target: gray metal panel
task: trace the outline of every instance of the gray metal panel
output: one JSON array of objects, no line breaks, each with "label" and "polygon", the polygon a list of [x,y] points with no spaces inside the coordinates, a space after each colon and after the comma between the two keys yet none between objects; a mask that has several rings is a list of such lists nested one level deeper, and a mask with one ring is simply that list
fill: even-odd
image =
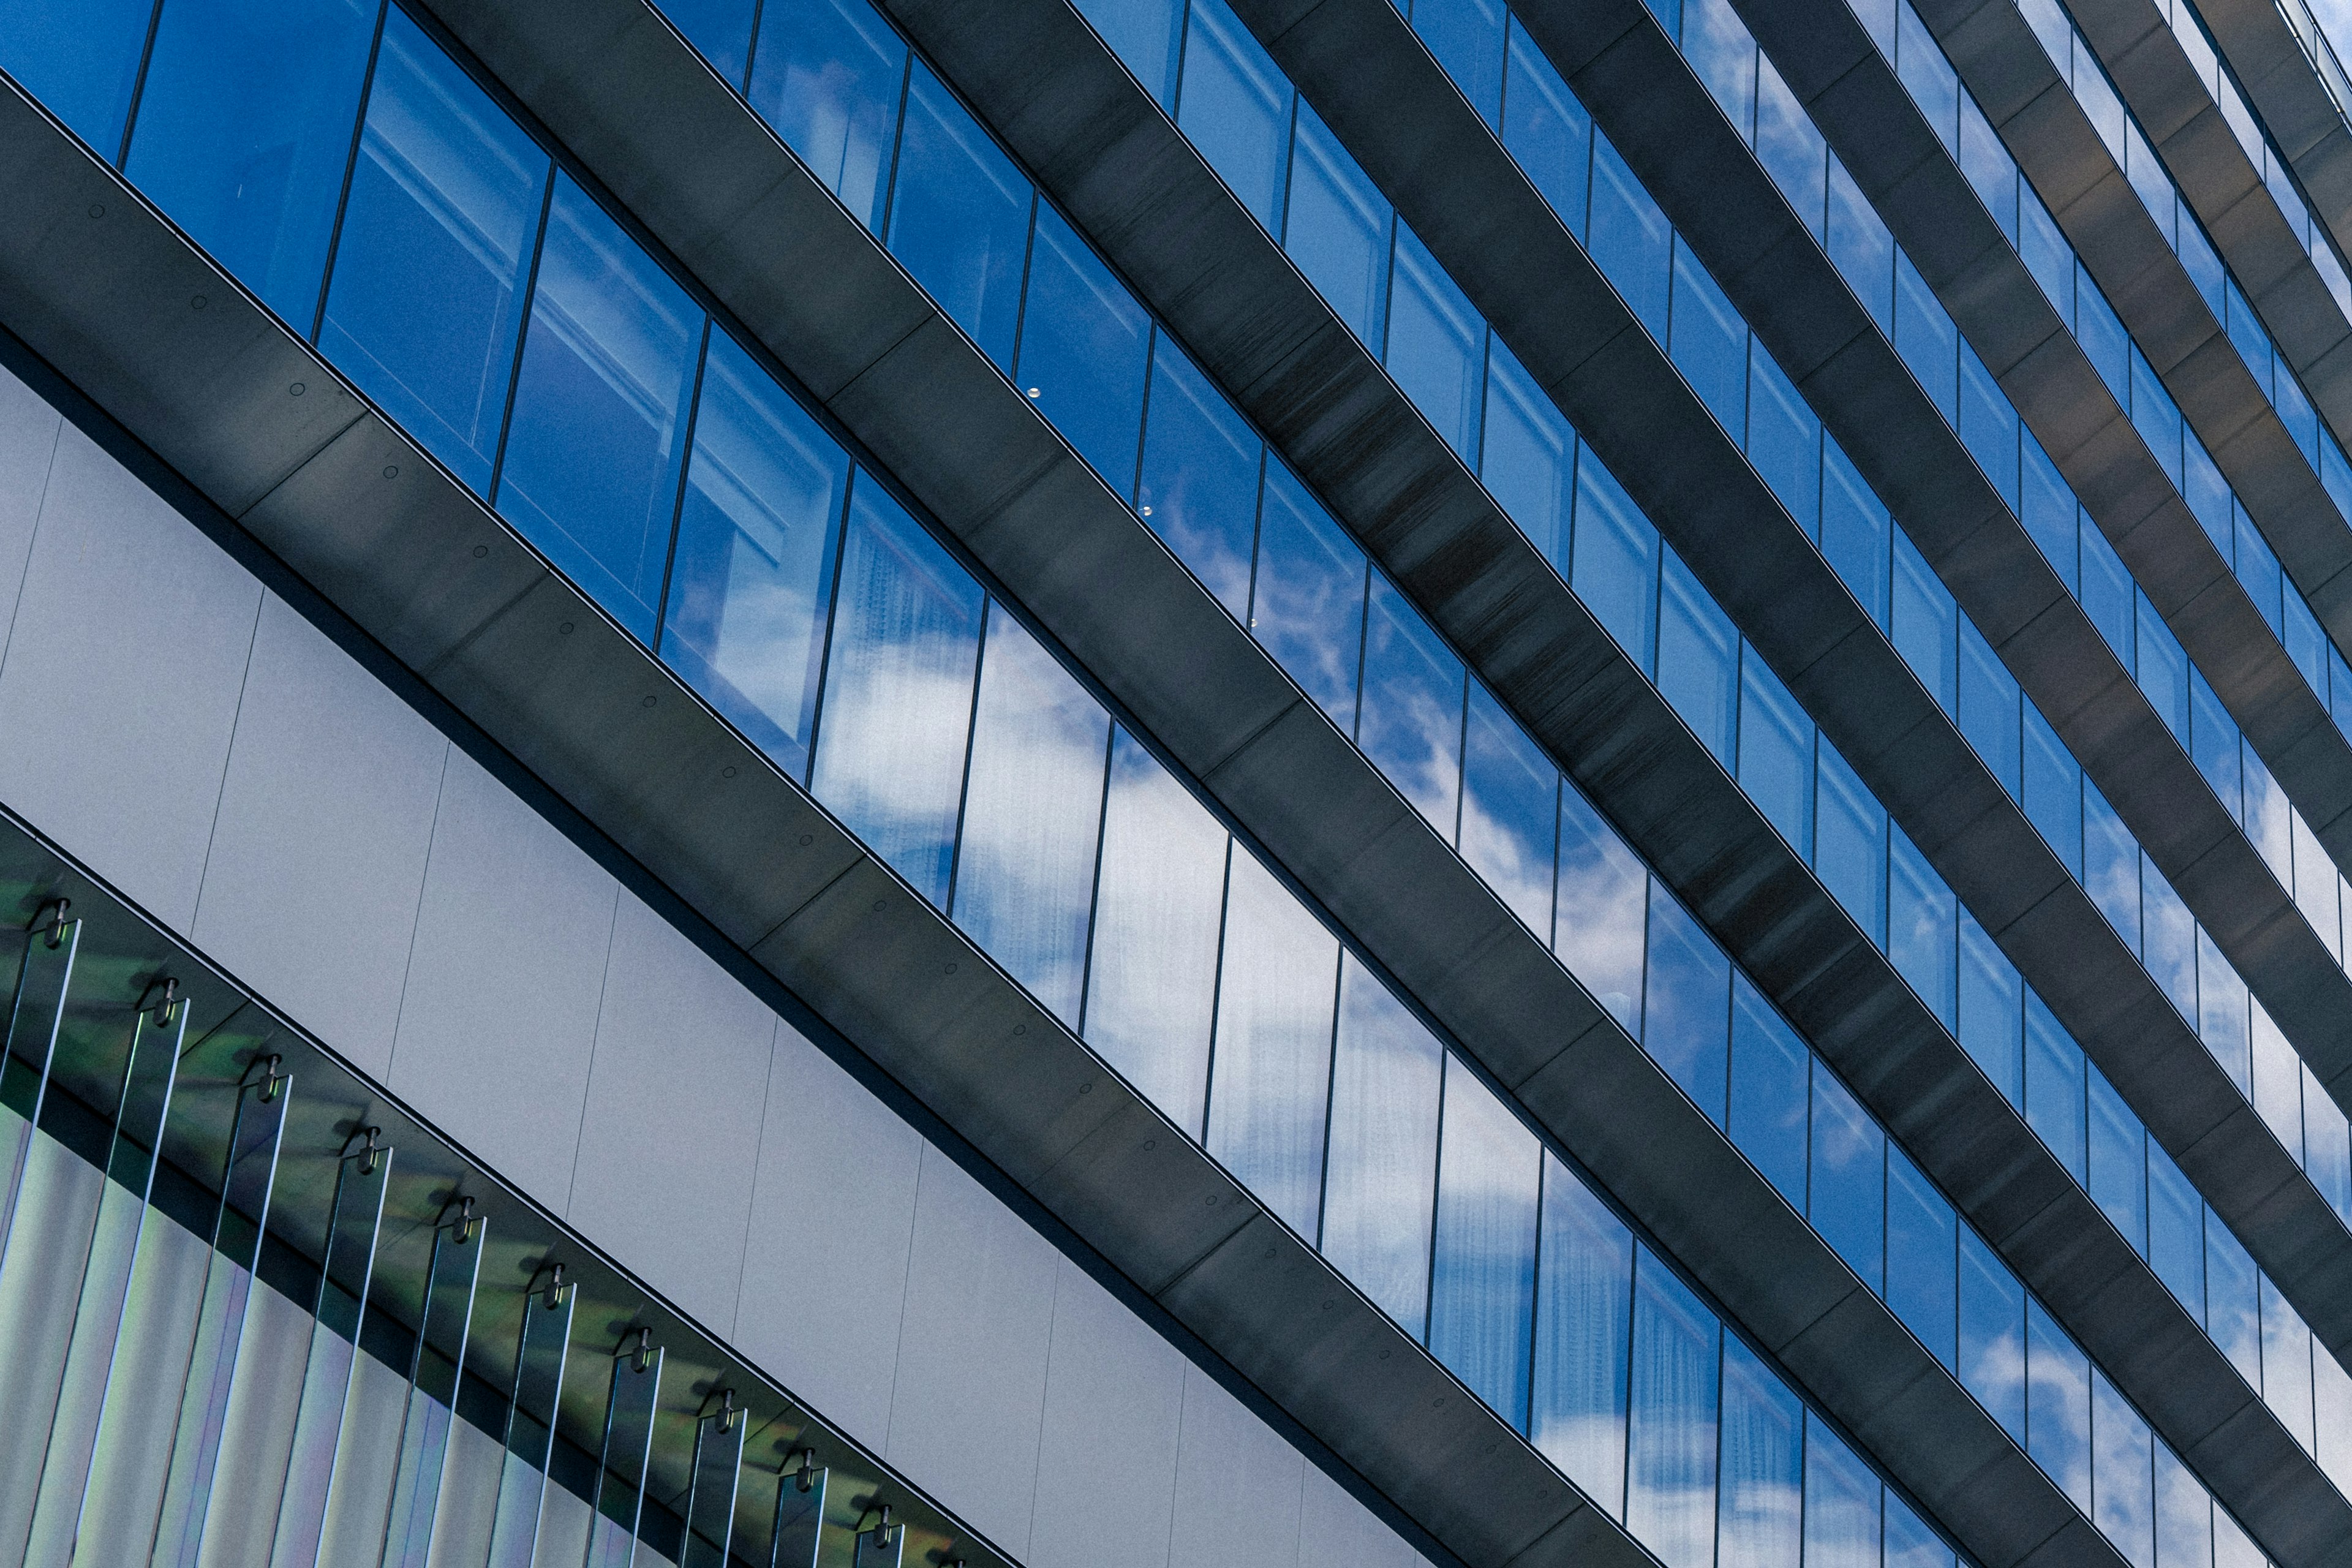
[{"label": "gray metal panel", "polygon": [[[448,752],[387,1082],[446,1131],[552,1210],[561,1212],[570,1195],[619,889],[613,878],[458,748]],[[499,1049],[482,1050],[483,1038],[497,1039]]]},{"label": "gray metal panel", "polygon": [[2328,226],[2339,247],[2352,248],[2352,128],[2297,41],[2274,0],[2205,0],[2198,7],[2251,104],[2270,131],[2272,140],[2286,156],[2319,221]]},{"label": "gray metal panel", "polygon": [[[1185,1384],[1190,1363],[1073,1262],[1058,1258],[1043,1417],[1025,1563],[1032,1568],[1162,1568],[1168,1563]],[[1408,1552],[1400,1539],[1364,1513],[1372,1541],[1383,1541],[1399,1555]],[[1319,1470],[1307,1466],[1306,1475],[1345,1497]]]},{"label": "gray metal panel", "polygon": [[623,890],[615,914],[566,1217],[701,1322],[719,1326],[733,1322],[746,1248],[751,1191],[743,1175],[756,1168],[777,1018],[771,1010],[637,898]]},{"label": "gray metal panel", "polygon": [[[920,1137],[790,1026],[782,1026],[775,1044],[733,1342],[869,1447],[878,1451],[887,1438],[905,1295],[916,1183],[924,1145]],[[855,1171],[858,1179],[842,1183],[839,1173]]]},{"label": "gray metal panel", "polygon": [[1181,1392],[1181,1433],[1175,1472],[1174,1521],[1167,1558],[1169,1568],[1293,1568],[1298,1561],[1303,1466],[1275,1434],[1223,1389],[1196,1369],[1187,1367]]},{"label": "gray metal panel", "polygon": [[1018,1557],[1029,1549],[1057,1279],[1063,1261],[1053,1247],[934,1147],[925,1147],[918,1184],[905,1309],[886,1458],[893,1465],[924,1477],[928,1489]]},{"label": "gray metal panel", "polygon": [[276,595],[264,594],[191,936],[370,1076],[387,1077],[449,742]]},{"label": "gray metal panel", "polygon": [[0,680],[0,726],[13,742],[0,756],[0,798],[37,818],[59,842],[174,930],[185,932],[194,916],[260,604],[260,585],[78,429],[60,437]]},{"label": "gray metal panel", "polygon": [[1319,1468],[1310,1466],[1305,1468],[1298,1533],[1298,1559],[1305,1564],[1347,1564],[1350,1568],[1415,1568],[1424,1561]]},{"label": "gray metal panel", "polygon": [[0,611],[0,648],[5,648],[8,627],[12,625],[31,543],[63,422],[61,416],[14,376],[0,370],[0,597],[5,597],[6,609]]}]

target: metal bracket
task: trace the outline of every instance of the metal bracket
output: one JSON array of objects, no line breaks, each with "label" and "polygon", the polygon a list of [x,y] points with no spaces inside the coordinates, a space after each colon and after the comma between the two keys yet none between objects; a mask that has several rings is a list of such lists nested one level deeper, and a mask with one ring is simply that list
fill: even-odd
[{"label": "metal bracket", "polygon": [[68,924],[67,914],[70,907],[70,899],[60,896],[43,902],[37,910],[27,931],[41,938],[53,949],[59,945]]},{"label": "metal bracket", "polygon": [[247,1067],[239,1087],[255,1087],[257,1080],[253,1078],[254,1068],[262,1068],[262,1075],[257,1081],[259,1102],[267,1104],[275,1100],[289,1077],[280,1070],[283,1061],[282,1055],[274,1053],[256,1058]]},{"label": "metal bracket", "polygon": [[[357,1158],[361,1161],[360,1174],[365,1176],[373,1174],[382,1158],[389,1150],[379,1143],[382,1131],[380,1127],[371,1125],[355,1129],[345,1141],[341,1156],[345,1159]],[[353,1140],[364,1140],[362,1147],[354,1151],[352,1146]]]},{"label": "metal bracket", "polygon": [[[134,1012],[142,1016],[154,1014],[154,1026],[158,1028],[168,1027],[173,1021],[181,1000],[179,994],[180,983],[175,976],[166,975],[149,983]],[[161,997],[152,1001],[160,988]]]}]

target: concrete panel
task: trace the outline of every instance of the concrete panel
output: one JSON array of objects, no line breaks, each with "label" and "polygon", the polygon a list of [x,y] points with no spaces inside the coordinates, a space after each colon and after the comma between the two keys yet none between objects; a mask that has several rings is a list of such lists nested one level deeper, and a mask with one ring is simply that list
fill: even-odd
[{"label": "concrete panel", "polygon": [[[1161,1568],[1168,1563],[1174,1488],[1186,1378],[1196,1369],[1070,1260],[1058,1262],[1044,1416],[1026,1563],[1034,1568]],[[1402,1550],[1398,1537],[1365,1516],[1373,1535]]]},{"label": "concrete panel", "polygon": [[719,1333],[731,1327],[737,1301],[773,1043],[780,1024],[769,1008],[625,889],[617,902],[566,1219]]},{"label": "concrete panel", "polygon": [[7,632],[15,616],[25,568],[63,422],[58,413],[15,376],[0,369],[0,647],[4,647]]},{"label": "concrete panel", "polygon": [[538,1200],[561,1212],[569,1196],[619,889],[612,878],[462,752],[452,748],[440,799],[388,1083],[453,1138]]},{"label": "concrete panel", "polygon": [[1167,1558],[1169,1568],[1293,1568],[1304,1560],[1300,1552],[1305,1464],[1265,1425],[1199,1369],[1187,1366],[1183,1381],[1181,1432],[1175,1471],[1174,1523]]},{"label": "concrete panel", "polygon": [[1048,1243],[935,1149],[925,1148],[918,1185],[906,1306],[885,1458],[923,1479],[929,1490],[1016,1556],[1026,1554],[1030,1537],[1059,1258]]},{"label": "concrete panel", "polygon": [[777,1030],[733,1337],[735,1344],[856,1438],[878,1450],[887,1436],[922,1142],[919,1135],[788,1025]]},{"label": "concrete panel", "polygon": [[275,595],[265,595],[191,937],[362,1069],[381,1079],[387,1075],[449,742]]},{"label": "concrete panel", "polygon": [[89,439],[72,428],[61,434],[5,660],[0,664],[0,729],[12,738],[0,759],[0,796],[173,930],[185,932],[193,918],[260,604],[259,584]]}]

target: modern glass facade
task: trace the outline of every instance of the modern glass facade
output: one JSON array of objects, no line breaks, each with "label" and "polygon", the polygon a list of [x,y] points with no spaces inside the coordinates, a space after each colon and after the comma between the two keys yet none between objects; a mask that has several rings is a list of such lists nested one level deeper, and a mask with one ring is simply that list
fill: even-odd
[{"label": "modern glass facade", "polygon": [[[1171,131],[1896,983],[1903,1004],[1961,1054],[2075,1198],[2194,1328],[2212,1394],[2305,1467],[2290,1502],[2247,1490],[2185,1433],[2157,1368],[2084,1343],[2102,1302],[2053,1304],[2025,1215],[1958,1202],[1791,1017],[1791,967],[1703,920],[1720,872],[1619,828],[1637,773],[1592,782],[1439,626],[1396,570],[1397,532],[1307,479],[1177,318],[1085,230],[958,65],[866,0],[682,0],[625,19],[656,51],[691,48],[725,86],[692,111],[750,118],[992,367],[991,417],[1035,416],[1244,636],[1269,678],[1733,1152],[1740,1202],[1799,1220],[1803,1265],[1845,1281],[1902,1346],[1859,1343],[1835,1375],[1706,1279],[1735,1222],[1660,1237],[1689,1205],[1597,1173],[1497,1050],[1285,858],[970,538],[462,41],[499,5],[285,1],[0,4],[0,70],[1604,1522],[1594,1528],[1667,1567],[1986,1560],[1999,1502],[1873,1431],[1851,1391],[1922,1352],[2072,1561],[2204,1568],[2322,1562],[2352,1543],[2352,1346],[2323,1269],[2284,1284],[2075,1039],[2106,1027],[2027,921],[1953,891],[1947,824],[1891,811],[1797,694],[1818,676],[1777,668],[1706,584],[1723,563],[1685,559],[1672,497],[1642,504],[1309,100],[1255,7],[1223,0],[1007,0],[1008,19],[1100,41],[1124,68],[1123,110]],[[0,1551],[37,1562],[956,1562],[968,1531],[743,1365],[706,1366],[682,1415],[676,1363],[730,1353],[617,1307],[583,1318],[604,1274],[522,1269],[596,1237],[567,1237],[525,1204],[405,1194],[381,1126],[353,1119],[340,1144],[289,1108],[340,1074],[332,1098],[365,1088],[309,1043],[247,1026],[184,1041],[192,1005],[169,989],[94,1004],[78,1036],[79,910],[28,893],[8,1066],[18,1151],[0,1252],[0,1352],[38,1417],[0,1468]],[[1412,0],[1394,8],[1757,486],[1759,531],[1795,531],[2234,1089],[2324,1217],[2302,1245],[2352,1260],[2352,1127],[2306,1024],[2315,986],[2352,976],[2352,889],[2331,846],[2344,805],[2257,743],[2268,659],[2351,744],[2352,677],[2326,584],[2273,544],[2294,506],[2352,517],[2352,472],[2302,331],[2265,320],[2056,0],[2026,16],[2256,388],[2294,461],[2255,465],[2234,432],[2183,414],[2194,372],[2143,342],[1908,0],[1853,11],[2269,639],[2223,667],[2168,580],[2143,581],[2069,434],[2009,391],[1728,0],[1649,7],[1949,446],[2161,725],[2161,763],[2191,765],[2258,875],[2224,888],[2109,804],[2128,762],[1964,609],[1968,563],[1929,559],[1950,505],[1865,471],[1836,434],[1874,414],[1791,377],[1553,58],[1500,0]],[[2339,307],[2352,293],[2294,173],[2216,65],[2232,128]],[[2326,952],[2316,981],[2262,949],[2228,911],[2245,897]],[[1401,1480],[1362,1483],[1441,1551],[1459,1551]],[[1347,1424],[1309,1397],[1268,1394],[1339,1458]],[[1379,819],[1320,775],[1297,782],[1309,808]]]}]

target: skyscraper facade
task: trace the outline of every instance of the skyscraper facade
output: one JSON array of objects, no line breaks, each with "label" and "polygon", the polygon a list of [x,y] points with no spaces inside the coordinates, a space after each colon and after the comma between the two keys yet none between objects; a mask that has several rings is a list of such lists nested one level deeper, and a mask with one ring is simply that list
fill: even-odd
[{"label": "skyscraper facade", "polygon": [[1482,1568],[2325,1568],[2352,1552],[2352,83],[2304,0],[0,0],[0,1563],[184,1565]]}]

